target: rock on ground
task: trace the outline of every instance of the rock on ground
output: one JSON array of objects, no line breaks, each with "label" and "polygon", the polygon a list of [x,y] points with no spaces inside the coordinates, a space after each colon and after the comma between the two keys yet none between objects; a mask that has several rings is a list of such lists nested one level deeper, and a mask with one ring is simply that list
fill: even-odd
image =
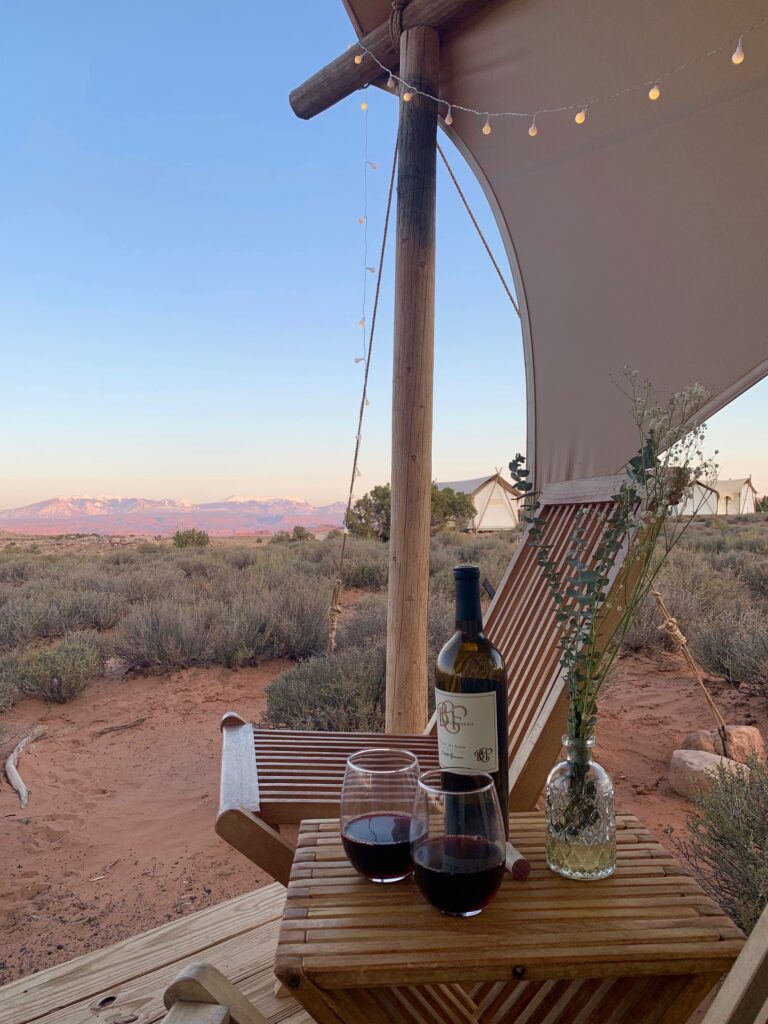
[{"label": "rock on ground", "polygon": [[[727,756],[731,759],[745,765],[751,754],[755,754],[762,760],[766,760],[766,748],[760,731],[752,726],[726,725],[726,738],[728,750]],[[682,744],[682,749],[707,752],[711,754],[724,755],[722,740],[717,730],[695,730],[687,735]]]},{"label": "rock on ground", "polygon": [[682,796],[692,800],[697,791],[705,791],[711,786],[718,767],[722,765],[728,772],[741,771],[748,773],[749,769],[733,760],[708,751],[681,749],[673,752],[670,767],[669,781],[673,789]]}]

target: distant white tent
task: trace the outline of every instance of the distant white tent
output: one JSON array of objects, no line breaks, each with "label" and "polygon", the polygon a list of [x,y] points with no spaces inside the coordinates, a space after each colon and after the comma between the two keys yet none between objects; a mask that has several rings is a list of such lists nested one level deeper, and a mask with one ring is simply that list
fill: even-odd
[{"label": "distant white tent", "polygon": [[677,514],[682,516],[703,515],[716,515],[718,506],[718,494],[717,489],[697,479],[688,490],[684,502],[676,508]]},{"label": "distant white tent", "polygon": [[678,514],[686,516],[695,515],[730,515],[754,513],[756,509],[756,500],[757,494],[750,477],[730,480],[718,480],[713,486],[697,480],[691,487],[682,506],[678,506]]},{"label": "distant white tent", "polygon": [[514,529],[519,523],[519,503],[523,495],[497,473],[491,476],[459,481],[436,483],[441,490],[449,488],[459,493],[469,494],[472,498],[477,513],[472,522],[471,529],[477,532],[486,531],[496,531]]},{"label": "distant white tent", "polygon": [[718,503],[717,514],[722,515],[747,514],[755,512],[757,494],[750,477],[745,478],[717,481],[716,488],[718,495]]}]

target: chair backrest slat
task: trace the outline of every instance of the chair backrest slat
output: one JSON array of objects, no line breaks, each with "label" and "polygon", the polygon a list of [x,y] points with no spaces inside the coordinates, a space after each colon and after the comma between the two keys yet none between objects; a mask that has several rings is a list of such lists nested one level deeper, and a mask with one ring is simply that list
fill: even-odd
[{"label": "chair backrest slat", "polygon": [[[536,560],[536,551],[526,542],[527,528],[485,617],[485,631],[504,656],[509,669],[508,722],[510,772],[509,782],[515,811],[532,808],[558,753],[566,716],[563,674],[559,665],[559,647],[560,629],[555,621],[555,609],[548,585]],[[545,541],[552,546],[550,556],[561,571],[566,567],[572,533],[578,521],[584,530],[585,544],[580,556],[587,561],[599,546],[620,480],[613,477],[556,485],[543,496],[540,514],[546,521]],[[620,553],[614,568],[614,577],[621,570],[622,557]]]},{"label": "chair backrest slat", "polygon": [[701,1024],[764,1024],[768,1019],[768,905],[761,916]]}]

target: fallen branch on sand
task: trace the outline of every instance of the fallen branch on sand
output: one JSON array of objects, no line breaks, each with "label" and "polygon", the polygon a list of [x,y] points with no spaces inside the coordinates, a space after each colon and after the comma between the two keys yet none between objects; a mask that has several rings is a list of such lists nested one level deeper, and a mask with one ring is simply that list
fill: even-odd
[{"label": "fallen branch on sand", "polygon": [[17,764],[21,755],[28,745],[47,734],[45,728],[39,725],[33,728],[31,732],[18,743],[5,762],[5,773],[13,789],[18,793],[21,808],[26,808],[29,798],[29,791],[17,769]]},{"label": "fallen branch on sand", "polygon": [[92,735],[95,738],[102,736],[106,734],[126,730],[141,725],[146,721],[146,717],[142,717],[123,724],[108,726],[97,731]]}]

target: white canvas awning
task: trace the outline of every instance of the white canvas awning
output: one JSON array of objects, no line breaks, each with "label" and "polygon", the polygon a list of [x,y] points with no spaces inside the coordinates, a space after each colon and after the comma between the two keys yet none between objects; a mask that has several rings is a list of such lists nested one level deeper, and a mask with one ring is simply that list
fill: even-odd
[{"label": "white canvas awning", "polygon": [[[662,98],[651,103],[645,89],[593,104],[583,125],[575,126],[572,111],[540,116],[536,139],[528,137],[526,119],[496,119],[491,136],[482,134],[482,118],[456,111],[449,132],[483,185],[504,238],[522,308],[527,380],[529,448],[538,487],[552,480],[608,474],[620,469],[637,446],[628,401],[615,386],[626,363],[648,377],[660,391],[676,391],[697,380],[715,395],[705,413],[711,414],[768,373],[768,24],[765,19],[745,38],[746,61],[737,67],[729,60],[730,48],[661,81]],[[652,0],[636,5],[605,0],[500,0],[484,5],[468,19],[441,32],[441,98],[480,110],[538,110],[610,96],[731,42],[766,12],[763,0],[734,5],[717,0]],[[346,0],[355,28],[365,33],[388,19],[390,0]]]}]

